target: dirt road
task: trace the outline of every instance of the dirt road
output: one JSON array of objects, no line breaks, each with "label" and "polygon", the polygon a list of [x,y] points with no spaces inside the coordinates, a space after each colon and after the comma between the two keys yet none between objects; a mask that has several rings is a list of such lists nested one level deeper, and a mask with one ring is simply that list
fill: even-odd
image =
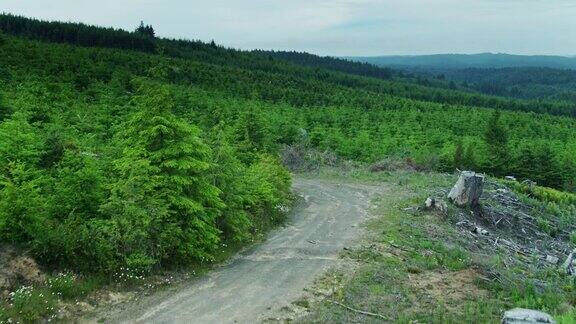
[{"label": "dirt road", "polygon": [[353,184],[342,184],[326,181],[298,179],[294,181],[294,190],[305,199],[303,203],[294,210],[287,225],[273,232],[265,242],[239,255],[230,263],[215,270],[205,277],[180,288],[177,292],[169,295],[147,297],[117,313],[107,314],[105,322],[188,323],[254,323],[270,317],[272,310],[291,303],[300,297],[304,288],[311,285],[316,277],[338,261],[338,253],[361,232],[360,224],[366,219],[371,196],[379,190],[378,188]]}]

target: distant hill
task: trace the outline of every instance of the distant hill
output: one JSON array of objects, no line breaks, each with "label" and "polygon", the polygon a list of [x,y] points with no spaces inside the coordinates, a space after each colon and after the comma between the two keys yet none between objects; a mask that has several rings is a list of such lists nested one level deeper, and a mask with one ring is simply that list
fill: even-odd
[{"label": "distant hill", "polygon": [[487,68],[483,69],[475,68],[457,69],[444,71],[439,77],[460,83],[465,86],[486,94],[508,97],[531,99],[537,99],[560,100],[572,101],[576,100],[576,70],[558,69],[543,67],[510,67],[508,68]]},{"label": "distant hill", "polygon": [[413,76],[417,76],[430,80],[436,79],[454,82],[463,89],[468,89],[491,95],[527,99],[538,99],[572,101],[576,98],[576,57],[550,56],[529,56],[485,53],[472,55],[458,54],[447,54],[416,56],[390,56],[346,58],[357,62],[373,64],[380,67],[397,70]]},{"label": "distant hill", "polygon": [[550,56],[530,56],[503,54],[482,53],[470,55],[462,54],[446,54],[415,56],[389,56],[367,57],[348,57],[352,60],[374,64],[380,66],[398,68],[414,71],[422,70],[432,72],[437,72],[443,70],[473,68],[497,68],[520,67],[543,67],[561,69],[576,69],[576,57]]}]

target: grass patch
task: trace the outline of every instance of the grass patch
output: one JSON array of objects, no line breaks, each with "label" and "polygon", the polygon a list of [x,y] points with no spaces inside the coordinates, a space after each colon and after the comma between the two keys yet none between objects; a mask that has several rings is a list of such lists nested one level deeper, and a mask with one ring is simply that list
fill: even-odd
[{"label": "grass patch", "polygon": [[[44,288],[37,288],[30,286],[24,286],[10,294],[10,303],[11,307],[4,308],[3,312],[7,322],[11,319],[17,319],[18,321],[29,322],[37,321],[42,318],[48,318],[56,312],[57,297],[48,290]],[[1,309],[0,314],[2,314]]]},{"label": "grass patch", "polygon": [[0,323],[35,322],[43,320],[53,320],[61,303],[66,302],[73,302],[85,296],[91,292],[102,287],[106,282],[106,278],[94,276],[87,278],[79,278],[72,274],[68,273],[62,273],[55,276],[48,277],[44,285],[32,286],[22,286],[18,289],[10,293],[8,298],[4,304],[0,304]]},{"label": "grass patch", "polygon": [[[356,272],[343,279],[328,298],[339,302],[352,308],[382,315],[397,323],[498,323],[504,311],[516,307],[532,308],[551,313],[561,323],[576,323],[574,279],[551,268],[535,269],[516,266],[509,267],[504,255],[497,248],[488,251],[475,249],[454,225],[453,215],[456,211],[451,205],[447,217],[431,212],[416,211],[409,208],[423,203],[425,199],[451,187],[456,180],[455,176],[430,173],[418,173],[405,171],[373,173],[362,171],[356,171],[343,175],[359,181],[394,186],[392,190],[375,200],[377,218],[366,224],[369,233],[361,246],[345,253],[346,257],[357,261],[360,265]],[[378,322],[382,320],[354,312],[325,301],[313,304],[303,322]],[[335,180],[342,176],[328,170],[323,172],[322,177]],[[555,229],[544,221],[540,224],[551,232]],[[555,217],[548,214],[540,219]]]},{"label": "grass patch", "polygon": [[46,284],[47,288],[51,293],[59,298],[66,300],[70,300],[85,296],[91,292],[103,286],[106,282],[105,278],[98,276],[93,276],[86,278],[80,279],[75,275],[71,273],[61,273],[59,274],[48,278]]},{"label": "grass patch", "polygon": [[299,307],[306,308],[310,308],[310,302],[308,300],[304,299],[300,299],[294,302],[293,303],[293,304]]}]

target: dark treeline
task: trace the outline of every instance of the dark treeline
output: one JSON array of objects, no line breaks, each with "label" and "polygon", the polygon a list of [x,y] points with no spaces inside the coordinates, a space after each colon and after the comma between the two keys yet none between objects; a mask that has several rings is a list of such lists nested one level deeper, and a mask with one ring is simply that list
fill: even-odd
[{"label": "dark treeline", "polygon": [[[6,34],[17,35],[44,41],[61,42],[90,47],[108,47],[153,52],[160,55],[213,64],[225,67],[246,69],[252,74],[259,72],[274,74],[273,79],[284,79],[282,83],[299,87],[295,79],[304,79],[309,82],[348,87],[352,91],[359,90],[445,104],[473,106],[569,116],[576,117],[576,104],[572,101],[538,101],[516,100],[493,96],[489,96],[453,89],[443,83],[438,84],[425,79],[411,78],[397,78],[393,80],[379,80],[375,78],[385,78],[390,71],[343,60],[317,57],[313,55],[292,54],[287,57],[271,59],[262,59],[261,53],[244,52],[219,46],[213,42],[207,43],[196,41],[163,39],[150,37],[153,32],[152,26],[140,26],[139,31],[133,33],[112,29],[73,23],[46,22],[5,14],[0,16],[0,30]],[[173,77],[188,80],[191,76],[183,76],[184,71],[171,71]],[[294,98],[292,103],[298,105],[315,104],[301,98]],[[309,85],[302,85],[305,91],[311,91]],[[302,65],[296,64],[292,61],[307,62]],[[277,97],[272,94],[264,97]],[[324,96],[321,92],[315,96]],[[287,99],[285,93],[281,99]],[[325,91],[332,91],[329,86]]]},{"label": "dark treeline", "polygon": [[254,53],[273,58],[281,59],[301,65],[318,68],[321,68],[357,75],[387,80],[392,78],[395,75],[401,75],[401,73],[388,68],[378,67],[371,64],[351,61],[344,59],[326,56],[324,57],[303,52],[273,51],[255,50]]},{"label": "dark treeline", "polygon": [[450,80],[461,82],[466,86],[486,94],[526,99],[541,99],[574,101],[576,98],[576,71],[537,67],[517,67],[515,68],[483,69],[475,68],[447,71],[443,74]]},{"label": "dark treeline", "polygon": [[49,22],[35,19],[26,18],[9,14],[0,14],[0,31],[8,34],[32,38],[38,40],[71,44],[83,46],[96,47],[107,47],[152,52],[155,48],[154,41],[140,33],[132,33],[118,29],[99,27],[78,23]]}]

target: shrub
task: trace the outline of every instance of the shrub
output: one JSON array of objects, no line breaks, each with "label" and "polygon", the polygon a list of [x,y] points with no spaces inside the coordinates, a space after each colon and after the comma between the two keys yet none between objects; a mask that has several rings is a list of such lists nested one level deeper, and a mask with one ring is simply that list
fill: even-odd
[{"label": "shrub", "polygon": [[[253,217],[255,217],[254,221],[261,226],[266,226],[280,221],[273,216],[281,214],[279,212],[283,205],[287,203],[291,184],[291,180],[289,172],[284,168],[276,158],[268,155],[260,155],[258,161],[248,168],[246,176],[249,191],[247,195],[251,213]],[[266,220],[266,216],[271,217]]]},{"label": "shrub", "polygon": [[111,217],[119,232],[119,252],[130,260],[131,254],[151,267],[153,263],[185,263],[194,260],[210,260],[220,238],[215,222],[217,217],[224,206],[219,198],[220,190],[211,183],[209,173],[212,166],[210,162],[211,150],[199,137],[199,130],[173,115],[169,91],[165,88],[150,90],[139,90],[144,93],[136,99],[135,103],[141,106],[141,110],[122,126],[122,130],[118,135],[117,141],[124,149],[121,157],[114,162],[119,179],[112,187],[112,194],[107,203],[103,205],[103,210]]},{"label": "shrub", "polygon": [[562,204],[571,204],[576,205],[576,194],[565,192],[550,188],[538,186],[533,186],[526,184],[513,181],[505,182],[515,190],[522,193],[527,194],[538,200],[546,202],[550,202]]},{"label": "shrub", "polygon": [[570,234],[569,238],[571,243],[574,245],[576,245],[576,231],[572,231]]}]

